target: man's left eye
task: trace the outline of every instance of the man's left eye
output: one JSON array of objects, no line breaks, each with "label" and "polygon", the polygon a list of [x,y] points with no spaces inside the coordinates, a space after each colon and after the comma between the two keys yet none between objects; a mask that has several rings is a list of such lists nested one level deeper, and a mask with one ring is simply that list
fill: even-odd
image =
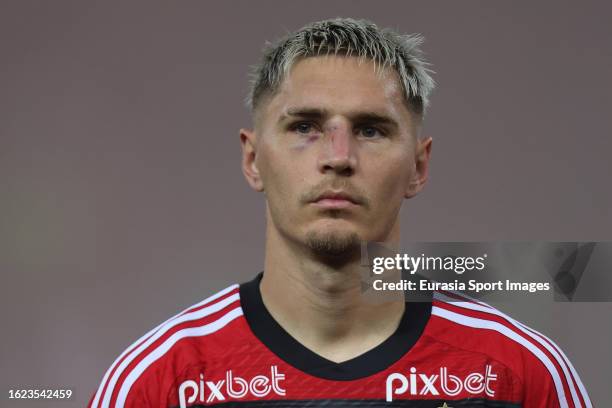
[{"label": "man's left eye", "polygon": [[366,126],[367,127],[362,127],[358,129],[358,133],[362,136],[366,138],[372,138],[379,137],[383,136],[383,133],[378,129],[374,127]]}]

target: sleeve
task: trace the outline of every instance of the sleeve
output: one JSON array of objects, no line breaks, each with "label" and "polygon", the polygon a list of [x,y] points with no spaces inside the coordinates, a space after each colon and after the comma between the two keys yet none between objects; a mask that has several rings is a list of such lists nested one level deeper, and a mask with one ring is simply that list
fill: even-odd
[{"label": "sleeve", "polygon": [[554,407],[567,408],[591,408],[592,406],[586,390],[573,366],[559,347],[546,337],[542,336],[548,347],[526,353],[523,376],[523,383],[524,389],[523,408],[550,408]]},{"label": "sleeve", "polygon": [[108,368],[87,406],[89,408],[144,408],[165,406],[165,401],[161,400],[163,395],[160,391],[165,385],[164,381],[167,364],[165,360],[148,362],[151,354],[137,348],[144,342],[143,337],[126,349]]},{"label": "sleeve", "polygon": [[166,406],[166,402],[161,399],[160,386],[155,379],[155,375],[145,375],[139,377],[130,385],[130,378],[122,378],[122,385],[127,383],[126,387],[113,385],[106,376],[92,396],[87,406],[89,408],[156,408]]}]

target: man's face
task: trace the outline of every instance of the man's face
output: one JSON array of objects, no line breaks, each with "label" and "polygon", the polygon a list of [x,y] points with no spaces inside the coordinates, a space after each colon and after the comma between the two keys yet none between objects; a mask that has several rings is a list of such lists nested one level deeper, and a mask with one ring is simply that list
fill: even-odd
[{"label": "man's face", "polygon": [[[276,94],[262,104],[258,113],[255,132],[242,131],[243,151],[243,168],[250,183],[256,189],[265,191],[268,206],[268,222],[281,236],[299,244],[304,244],[313,250],[334,255],[358,249],[361,241],[389,241],[399,239],[399,211],[403,200],[416,194],[425,181],[430,142],[417,140],[417,116],[408,110],[403,98],[403,91],[395,71],[388,69],[382,74],[375,72],[373,62],[352,57],[326,56],[307,58],[296,63]],[[425,155],[424,172],[422,162]]]}]

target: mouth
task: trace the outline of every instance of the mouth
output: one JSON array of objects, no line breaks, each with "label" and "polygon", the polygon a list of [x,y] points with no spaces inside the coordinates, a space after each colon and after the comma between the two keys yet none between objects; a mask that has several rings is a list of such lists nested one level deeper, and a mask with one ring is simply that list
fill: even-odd
[{"label": "mouth", "polygon": [[347,193],[340,191],[329,191],[321,194],[316,199],[311,202],[314,206],[324,209],[346,209],[360,205],[360,203],[358,199]]}]

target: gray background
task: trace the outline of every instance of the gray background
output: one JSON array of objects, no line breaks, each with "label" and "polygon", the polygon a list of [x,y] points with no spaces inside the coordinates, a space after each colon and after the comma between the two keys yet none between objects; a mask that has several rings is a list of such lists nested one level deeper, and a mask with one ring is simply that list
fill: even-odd
[{"label": "gray background", "polygon": [[[402,222],[404,241],[505,240],[612,240],[610,137],[611,7],[603,2],[368,2],[360,1],[312,2],[126,2],[3,1],[0,6],[0,245],[2,339],[0,353],[0,406],[83,407],[113,359],[136,338],[177,311],[234,282],[246,280],[263,267],[264,197],[249,190],[240,172],[238,127],[250,125],[249,116],[242,103],[247,90],[247,67],[256,61],[263,43],[313,20],[339,16],[364,17],[405,32],[422,32],[427,38],[425,49],[434,66],[438,83],[425,131],[434,138],[430,183],[422,195],[404,205]],[[534,309],[511,303],[503,309],[555,339],[575,364],[596,405],[610,402],[609,380],[612,303],[553,304]],[[9,402],[8,388],[65,387],[75,390],[71,402]]]}]

